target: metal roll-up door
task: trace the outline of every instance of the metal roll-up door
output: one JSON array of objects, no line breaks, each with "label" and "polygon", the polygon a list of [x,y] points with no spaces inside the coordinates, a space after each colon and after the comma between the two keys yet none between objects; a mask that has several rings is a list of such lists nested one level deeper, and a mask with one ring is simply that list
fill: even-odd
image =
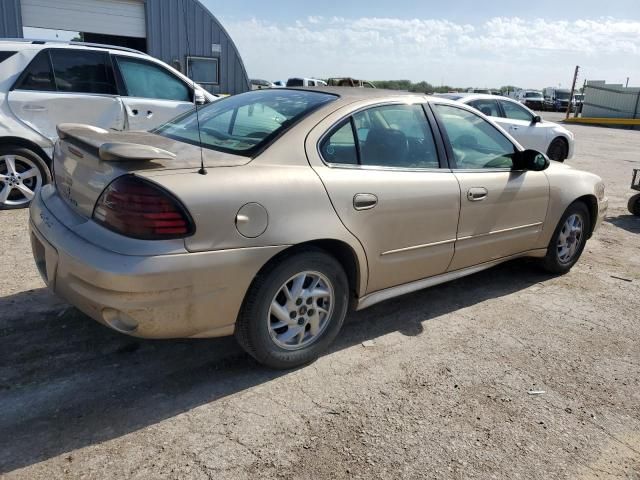
[{"label": "metal roll-up door", "polygon": [[143,0],[21,0],[23,26],[80,32],[87,32],[99,34],[124,36],[142,38],[146,38],[146,28],[144,4]]}]

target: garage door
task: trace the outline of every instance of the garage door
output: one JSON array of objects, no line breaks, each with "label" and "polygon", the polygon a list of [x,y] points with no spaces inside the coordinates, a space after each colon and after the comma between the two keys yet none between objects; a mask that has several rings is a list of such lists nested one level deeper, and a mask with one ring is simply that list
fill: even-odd
[{"label": "garage door", "polygon": [[146,28],[144,4],[142,0],[21,0],[23,26],[44,28],[77,32],[86,32],[142,38],[146,37]]}]

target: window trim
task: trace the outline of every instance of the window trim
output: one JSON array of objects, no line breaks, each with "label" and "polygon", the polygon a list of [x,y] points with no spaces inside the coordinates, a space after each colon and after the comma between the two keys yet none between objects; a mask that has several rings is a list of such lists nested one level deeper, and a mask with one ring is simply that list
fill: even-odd
[{"label": "window trim", "polygon": [[[479,168],[475,169],[469,168],[457,168],[455,158],[449,137],[438,113],[434,106],[441,105],[461,109],[479,117],[481,120],[487,122],[483,118],[478,116],[473,110],[473,108],[464,104],[456,104],[434,101],[429,103],[429,106],[434,116],[444,143],[447,157],[449,163],[449,167],[453,172],[468,173],[478,173],[483,172],[487,173],[506,172],[515,172],[524,171],[524,169],[515,169],[515,165],[510,168]],[[514,153],[523,151],[507,137],[494,125],[489,121],[488,123],[496,132],[504,137],[514,148]]]},{"label": "window trim", "polygon": [[[369,170],[388,171],[425,172],[449,172],[451,171],[440,139],[436,132],[432,123],[433,120],[425,107],[429,102],[417,102],[387,101],[378,103],[367,105],[350,112],[332,123],[330,127],[321,135],[316,144],[316,153],[325,166],[331,168],[339,168]],[[361,164],[359,141],[358,142],[357,133],[353,117],[360,112],[374,108],[395,105],[420,105],[425,116],[425,120],[432,134],[436,148],[436,153],[439,167],[408,167],[365,165]],[[330,136],[343,126],[347,120],[351,123],[357,155],[358,164],[343,164],[327,162],[323,156],[321,150],[321,146],[325,139]]]},{"label": "window trim", "polygon": [[[205,85],[220,86],[220,57],[208,57],[202,56],[186,55],[186,69],[187,77],[191,79],[192,81],[201,85]],[[211,82],[199,81],[189,76],[190,59],[201,60],[215,61],[216,65],[216,74],[217,82]]]},{"label": "window trim", "polygon": [[172,72],[160,64],[148,59],[125,55],[111,54],[114,71],[117,71],[117,75],[119,75],[122,86],[122,93],[119,95],[123,97],[162,101],[185,102],[184,100],[162,99],[154,97],[140,97],[129,95],[126,82],[120,68],[119,59],[122,58],[140,63],[149,64],[165,71],[169,75],[177,80],[187,87],[188,91],[190,94],[190,98],[189,102],[193,103],[195,92],[192,85],[190,85],[181,78],[177,76]]}]

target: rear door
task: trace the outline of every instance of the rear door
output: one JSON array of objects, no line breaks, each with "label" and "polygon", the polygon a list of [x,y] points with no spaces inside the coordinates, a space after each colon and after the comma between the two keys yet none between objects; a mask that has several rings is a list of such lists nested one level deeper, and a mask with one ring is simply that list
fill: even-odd
[{"label": "rear door", "polygon": [[122,105],[116,91],[116,87],[108,53],[100,50],[74,49],[47,49],[39,52],[23,72],[8,95],[8,102],[12,112],[16,117],[39,133],[53,141],[57,140],[56,125],[60,123],[84,123],[108,129],[122,129],[124,125],[124,114]]},{"label": "rear door", "polygon": [[439,159],[444,160],[443,150],[438,148],[422,105],[386,104],[372,106],[345,118],[331,117],[312,131],[307,140],[307,152],[313,167],[323,181],[336,212],[347,229],[359,239],[366,252],[369,269],[368,293],[417,280],[445,272],[453,256],[459,209],[460,193],[457,180],[448,168],[441,168]]},{"label": "rear door", "polygon": [[533,249],[542,230],[549,200],[549,186],[545,172],[514,170],[512,157],[516,150],[515,145],[502,133],[488,122],[471,111],[458,106],[434,103],[433,108],[446,141],[451,167],[460,184],[461,196],[460,217],[454,258],[448,270],[460,269]]},{"label": "rear door", "polygon": [[169,70],[156,63],[138,58],[119,55],[113,55],[114,61],[117,67],[116,73],[121,81],[122,96],[127,122],[127,128],[131,130],[149,130],[162,124],[182,113],[189,111],[194,107],[193,100],[193,88]]}]

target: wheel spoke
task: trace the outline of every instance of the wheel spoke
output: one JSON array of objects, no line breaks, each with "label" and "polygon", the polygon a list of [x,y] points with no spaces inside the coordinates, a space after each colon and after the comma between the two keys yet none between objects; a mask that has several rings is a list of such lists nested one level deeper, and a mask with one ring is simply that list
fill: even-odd
[{"label": "wheel spoke", "polygon": [[0,191],[0,204],[5,204],[8,199],[9,196],[12,189],[8,184],[5,184],[4,188]]},{"label": "wheel spoke", "polygon": [[20,176],[23,180],[28,179],[34,177],[38,175],[38,169],[36,168],[32,168],[22,173],[21,172]]},{"label": "wheel spoke", "polygon": [[316,335],[319,333],[320,329],[320,320],[319,311],[317,311],[314,315],[309,318],[310,332],[311,335]]},{"label": "wheel spoke", "polygon": [[288,330],[277,337],[279,338],[277,339],[284,343],[286,343],[293,339],[297,336],[302,332],[304,331],[304,328],[296,325],[297,326],[290,326]]},{"label": "wheel spoke", "polygon": [[16,187],[23,195],[26,199],[31,200],[33,199],[35,195],[33,191],[23,184],[18,184]]},{"label": "wheel spoke", "polygon": [[309,292],[310,296],[316,298],[324,298],[330,296],[330,292],[326,289],[322,287],[318,287],[313,290],[313,291]]},{"label": "wheel spoke", "polygon": [[[281,322],[288,325],[291,320],[288,312],[286,308],[282,306],[275,301],[271,305],[270,313],[275,317]],[[278,326],[273,328],[279,328]]]},{"label": "wheel spoke", "polygon": [[307,277],[306,274],[302,273],[294,278],[291,290],[291,295],[294,300],[300,297],[301,293],[302,293],[304,284]]},{"label": "wheel spoke", "polygon": [[3,182],[9,179],[10,178],[6,175],[0,173],[0,182]]},{"label": "wheel spoke", "polygon": [[9,155],[4,157],[7,167],[7,173],[12,174],[10,173],[16,174],[18,173],[16,169],[15,162],[15,157],[13,156],[9,156]]}]

